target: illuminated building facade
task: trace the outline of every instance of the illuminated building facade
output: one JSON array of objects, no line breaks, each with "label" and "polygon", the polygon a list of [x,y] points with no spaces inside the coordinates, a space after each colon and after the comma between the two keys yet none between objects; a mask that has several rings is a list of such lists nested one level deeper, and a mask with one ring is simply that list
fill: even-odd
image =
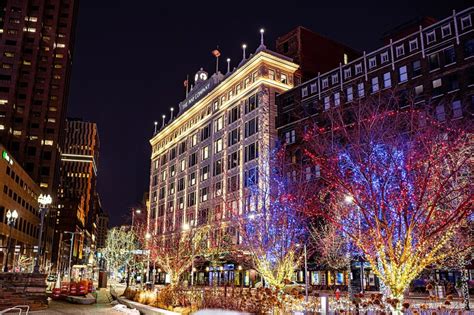
[{"label": "illuminated building facade", "polygon": [[[201,70],[196,74],[195,85],[185,100],[180,103],[178,115],[159,130],[150,141],[152,148],[151,163],[149,224],[151,233],[167,235],[181,231],[184,224],[189,224],[192,228],[209,224],[216,232],[229,234],[237,243],[238,238],[234,227],[228,225],[231,213],[242,214],[250,210],[247,190],[249,185],[267,185],[266,181],[258,180],[258,174],[264,173],[269,157],[269,151],[276,141],[276,128],[275,124],[276,112],[275,99],[277,95],[292,88],[298,81],[294,74],[298,67],[291,59],[266,49],[262,44],[252,56],[243,59],[235,70],[224,75],[217,73],[208,78],[207,73]],[[204,282],[204,273],[197,271],[197,283]],[[233,266],[223,272],[229,272],[228,279],[238,266]]]},{"label": "illuminated building facade", "polygon": [[[378,96],[385,91],[396,93],[401,108],[412,106],[424,108],[441,122],[451,119],[473,119],[474,109],[474,6],[459,12],[453,12],[451,16],[437,22],[432,19],[422,19],[416,27],[410,24],[389,33],[390,37],[385,38],[386,45],[372,52],[365,52],[361,57],[320,74],[302,83],[291,90],[277,97],[278,115],[278,134],[281,141],[287,145],[292,161],[302,164],[309,177],[320,176],[319,170],[309,165],[305,167],[302,153],[302,137],[306,126],[315,125],[330,129],[331,123],[328,117],[332,110],[369,97]],[[342,280],[331,283],[326,271],[312,270],[310,275],[311,285],[344,285],[347,280],[342,274],[338,278]],[[375,289],[377,281],[372,273],[366,273],[366,289]],[[454,274],[451,272],[450,281],[454,281]],[[358,280],[358,275],[354,273],[353,278]],[[436,279],[441,280],[439,272]],[[472,271],[470,277],[474,278]]]},{"label": "illuminated building facade", "polygon": [[[74,257],[82,259],[82,249],[84,241],[92,252],[95,248],[97,229],[97,220],[96,209],[99,204],[96,199],[98,196],[96,192],[97,170],[97,163],[99,156],[99,137],[96,123],[82,121],[77,119],[67,119],[66,137],[61,157],[61,176],[60,187],[58,193],[58,207],[56,215],[55,228],[57,242],[62,238],[60,236],[63,231],[84,232],[81,237],[74,237],[77,241],[75,245]],[[59,246],[56,242],[54,246]]]},{"label": "illuminated building facade", "polygon": [[[22,270],[26,272],[32,272],[35,254],[34,247],[38,245],[38,241],[40,221],[39,206],[37,200],[40,193],[40,188],[19,164],[1,144],[0,146],[0,183],[2,183],[2,191],[0,194],[0,240],[1,244],[0,261],[2,264],[2,269],[5,264],[8,235],[10,235],[10,229],[7,223],[7,212],[16,210],[18,214],[18,218],[12,227],[11,232],[10,250],[8,262],[9,271],[12,267],[16,270]],[[46,246],[44,251],[46,259],[41,262],[43,263],[50,262],[51,255],[52,231],[49,232],[45,241]]]},{"label": "illuminated building facade", "polygon": [[75,21],[77,9],[77,0],[28,0],[24,1],[8,0],[0,2],[0,142],[8,149],[18,162],[39,185],[43,192],[52,195],[55,200],[59,179],[60,147],[64,135],[66,110],[72,61]]}]

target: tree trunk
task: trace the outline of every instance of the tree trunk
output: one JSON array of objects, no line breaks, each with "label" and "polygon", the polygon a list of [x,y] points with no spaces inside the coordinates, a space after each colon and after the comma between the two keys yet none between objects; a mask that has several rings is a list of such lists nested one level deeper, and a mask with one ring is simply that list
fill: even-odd
[{"label": "tree trunk", "polygon": [[126,288],[128,288],[130,283],[130,266],[127,266],[127,273],[126,284]]},{"label": "tree trunk", "polygon": [[464,305],[465,310],[470,310],[469,297],[468,275],[468,271],[467,269],[463,269],[461,272],[461,287]]}]

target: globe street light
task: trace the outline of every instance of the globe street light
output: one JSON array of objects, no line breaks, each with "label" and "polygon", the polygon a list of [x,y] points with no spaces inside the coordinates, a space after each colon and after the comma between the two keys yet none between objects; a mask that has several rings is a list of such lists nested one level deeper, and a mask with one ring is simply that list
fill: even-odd
[{"label": "globe street light", "polygon": [[12,227],[14,226],[17,219],[19,215],[18,214],[17,210],[8,210],[6,215],[7,219],[7,224],[9,227],[9,234],[7,242],[7,249],[5,263],[4,268],[4,272],[8,272],[8,260],[10,252],[11,242],[11,237]]},{"label": "globe street light", "polygon": [[49,206],[52,202],[52,197],[49,195],[43,194],[45,195],[41,194],[38,198],[40,217],[41,215],[41,220],[40,227],[38,245],[38,250],[33,273],[39,273],[39,261],[40,257],[42,254],[42,239],[44,220],[47,211]]}]

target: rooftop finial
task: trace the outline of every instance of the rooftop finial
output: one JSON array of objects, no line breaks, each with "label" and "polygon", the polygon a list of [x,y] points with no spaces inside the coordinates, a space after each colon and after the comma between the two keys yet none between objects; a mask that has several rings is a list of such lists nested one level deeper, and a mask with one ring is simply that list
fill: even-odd
[{"label": "rooftop finial", "polygon": [[247,45],[246,44],[242,44],[243,54],[243,60],[247,59],[246,58],[246,51]]},{"label": "rooftop finial", "polygon": [[260,37],[260,44],[261,46],[265,46],[264,43],[264,33],[265,31],[262,27],[260,30],[261,39]]},{"label": "rooftop finial", "polygon": [[229,58],[227,58],[226,62],[227,60],[227,73],[231,72],[230,71],[230,63],[231,59]]},{"label": "rooftop finial", "polygon": [[174,116],[173,117],[174,109],[172,106],[170,109],[171,113],[171,117],[170,120],[172,120]]},{"label": "rooftop finial", "polygon": [[165,121],[166,115],[162,115],[162,129],[164,127],[165,123]]},{"label": "rooftop finial", "polygon": [[154,121],[154,134],[158,133],[157,132],[157,128],[158,122],[156,121]]}]

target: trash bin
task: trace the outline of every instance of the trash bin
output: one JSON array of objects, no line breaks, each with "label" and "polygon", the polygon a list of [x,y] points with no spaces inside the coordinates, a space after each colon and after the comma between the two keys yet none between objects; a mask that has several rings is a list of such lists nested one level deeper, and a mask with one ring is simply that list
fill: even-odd
[{"label": "trash bin", "polygon": [[107,288],[107,272],[105,271],[99,271],[99,280],[98,287],[101,288]]}]

